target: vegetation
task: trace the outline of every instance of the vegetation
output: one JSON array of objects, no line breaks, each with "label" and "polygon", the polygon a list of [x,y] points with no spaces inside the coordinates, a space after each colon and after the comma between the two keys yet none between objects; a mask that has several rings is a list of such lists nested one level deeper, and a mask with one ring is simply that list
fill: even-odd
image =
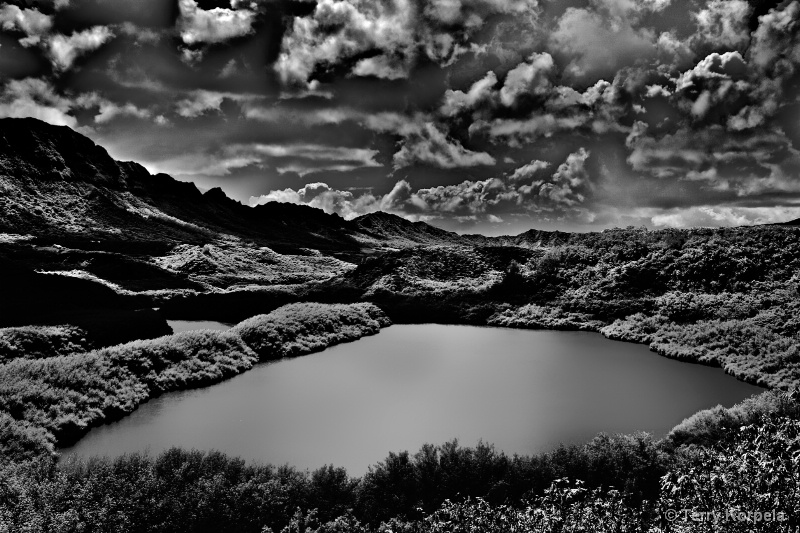
[{"label": "vegetation", "polygon": [[260,358],[264,360],[299,355],[376,332],[388,323],[386,317],[372,304],[336,305],[314,304],[294,304],[243,322],[228,332],[199,331],[187,332],[151,340],[143,340],[84,353],[40,358],[19,357],[0,364],[0,459],[22,459],[54,451],[54,445],[74,442],[94,425],[129,414],[141,403],[164,392],[199,387],[225,379],[251,368]]},{"label": "vegetation", "polygon": [[330,345],[357,339],[364,336],[377,333],[381,328],[390,325],[390,321],[378,307],[367,303],[343,305],[306,303],[286,305],[267,315],[259,315],[246,320],[232,328],[231,332],[238,335],[264,360],[268,360],[309,353],[321,350]]},{"label": "vegetation", "polygon": [[0,363],[17,358],[38,358],[51,357],[85,351],[91,347],[91,342],[86,339],[86,332],[75,326],[65,325],[58,326],[29,326],[0,329]]},{"label": "vegetation", "polygon": [[793,532],[800,523],[800,420],[782,415],[778,403],[797,411],[796,397],[770,392],[735,409],[761,413],[755,422],[722,434],[717,443],[680,445],[653,442],[647,435],[600,437],[585,445],[569,447],[532,457],[509,457],[487,445],[467,449],[453,442],[440,446],[426,445],[416,453],[392,453],[360,479],[351,479],[343,469],[326,466],[309,473],[290,468],[247,464],[219,453],[172,449],[156,457],[139,454],[85,461],[72,459],[59,465],[50,457],[0,465],[0,531],[52,532],[91,531],[137,532],[410,533],[611,531],[728,532],[744,531]]},{"label": "vegetation", "polygon": [[616,230],[585,234],[537,235],[535,242],[522,235],[509,245],[502,239],[490,246],[428,246],[389,252],[364,260],[357,268],[319,285],[315,290],[344,299],[360,299],[376,303],[396,322],[428,321],[484,324],[508,327],[594,330],[614,339],[645,343],[662,355],[720,366],[740,379],[764,386],[786,389],[800,385],[800,321],[797,317],[800,310],[800,230],[789,227],[744,228],[646,231],[638,229]]}]

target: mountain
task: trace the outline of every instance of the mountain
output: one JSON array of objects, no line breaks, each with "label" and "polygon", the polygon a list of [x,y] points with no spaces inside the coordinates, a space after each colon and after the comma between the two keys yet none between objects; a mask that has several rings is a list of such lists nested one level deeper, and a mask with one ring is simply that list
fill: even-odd
[{"label": "mountain", "polygon": [[152,175],[137,163],[114,161],[103,148],[69,128],[52,126],[34,119],[0,119],[0,232],[25,234],[75,247],[114,250],[165,250],[178,243],[204,244],[225,236],[244,238],[279,251],[300,252],[302,248],[312,248],[335,254],[356,254],[362,245],[353,238],[347,223],[341,218],[310,207],[275,203],[251,208],[229,198],[218,188],[202,194],[193,184],[181,182],[163,174]]},{"label": "mountain", "polygon": [[465,240],[460,235],[434,227],[423,222],[412,222],[393,214],[382,212],[375,212],[358,217],[352,221],[360,233],[362,242],[370,242],[390,248],[403,248],[411,246],[421,245],[464,244]]},{"label": "mountain", "polygon": [[464,242],[457,234],[438,229],[421,222],[414,223],[387,213],[373,213],[352,221],[306,206],[278,203],[249,207],[229,198],[217,187],[202,194],[194,184],[181,182],[165,174],[152,175],[138,163],[114,161],[105,150],[86,137],[64,126],[53,126],[35,119],[7,119],[0,119],[0,233],[31,235],[39,242],[55,243],[72,248],[92,249],[161,255],[178,244],[202,245],[231,237],[245,240],[281,253],[306,254],[312,249],[353,262],[370,249],[401,248],[412,246]]}]

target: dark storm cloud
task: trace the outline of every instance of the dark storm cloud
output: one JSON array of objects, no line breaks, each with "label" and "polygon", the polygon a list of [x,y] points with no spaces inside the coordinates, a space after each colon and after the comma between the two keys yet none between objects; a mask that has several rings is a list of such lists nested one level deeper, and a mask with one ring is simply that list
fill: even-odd
[{"label": "dark storm cloud", "polygon": [[538,0],[147,0],[121,3],[110,0],[10,1],[0,4],[0,116],[32,116],[77,128],[108,147],[112,154],[208,187],[222,186],[240,200],[304,202],[349,217],[380,209],[451,227],[506,227],[513,232],[533,225],[577,227],[639,223],[666,225],[753,223],[800,216],[800,106],[800,1],[745,0]]}]

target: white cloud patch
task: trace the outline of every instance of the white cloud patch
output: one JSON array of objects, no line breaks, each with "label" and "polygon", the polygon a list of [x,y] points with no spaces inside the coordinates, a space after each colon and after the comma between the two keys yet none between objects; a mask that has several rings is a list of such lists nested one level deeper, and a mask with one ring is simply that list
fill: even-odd
[{"label": "white cloud patch", "polygon": [[519,192],[524,196],[530,196],[542,198],[555,205],[570,207],[583,203],[585,199],[583,192],[589,186],[589,175],[585,165],[590,153],[583,148],[569,155],[552,176],[550,180],[537,180],[526,186],[520,187]]},{"label": "white cloud patch", "polygon": [[14,5],[5,5],[0,8],[0,28],[6,31],[18,31],[27,35],[19,40],[23,46],[30,46],[38,44],[43,36],[49,33],[53,25],[52,18],[39,12],[37,9],[22,9]]},{"label": "white cloud patch", "polygon": [[[515,101],[525,94],[536,97],[537,103],[527,117],[523,115],[518,118],[479,119],[470,126],[470,134],[486,133],[494,142],[505,142],[517,147],[543,137],[549,137],[557,133],[579,130],[600,134],[612,131],[625,132],[630,128],[622,124],[622,119],[634,110],[629,91],[630,79],[618,75],[612,84],[602,79],[581,93],[567,86],[551,86],[550,91],[546,90],[547,84],[543,82],[529,89],[526,94],[521,91],[515,92]],[[644,83],[636,82],[641,85],[640,90],[644,91]]]},{"label": "white cloud patch", "polygon": [[378,154],[377,150],[313,144],[271,144],[253,143],[251,144],[231,144],[218,151],[192,154],[185,154],[159,161],[148,162],[145,166],[152,172],[163,172],[168,174],[183,175],[225,176],[237,169],[253,166],[264,168],[273,168],[282,173],[293,172],[303,176],[316,172],[331,171],[350,171],[362,168],[373,168],[383,166],[374,159]]},{"label": "white cloud patch", "polygon": [[550,163],[533,161],[517,170],[511,177],[493,177],[485,180],[465,181],[458,184],[424,188],[415,191],[406,180],[399,180],[390,192],[380,198],[368,193],[357,197],[352,192],[335,190],[324,183],[313,183],[297,190],[288,188],[250,199],[251,206],[274,201],[309,205],[350,218],[379,210],[396,213],[412,219],[450,218],[456,220],[481,219],[496,223],[502,221],[499,215],[520,207],[532,212],[560,213],[578,210],[585,199],[583,193],[589,186],[589,177],[585,165],[590,153],[583,148],[567,157],[566,161],[550,176],[539,176]]},{"label": "white cloud patch", "polygon": [[530,163],[518,168],[510,175],[509,179],[512,183],[529,182],[537,175],[550,166],[550,162],[538,160],[532,160]]},{"label": "white cloud patch", "polygon": [[177,114],[185,118],[195,118],[210,112],[221,112],[223,102],[228,101],[235,102],[243,106],[243,111],[248,118],[258,118],[249,115],[247,111],[249,105],[263,97],[253,94],[226,92],[203,90],[195,90],[190,93],[188,97],[184,98],[177,102],[175,109]]},{"label": "white cloud patch", "polygon": [[163,173],[175,176],[194,176],[198,175],[209,176],[225,176],[230,175],[232,171],[261,163],[261,158],[256,155],[222,153],[218,154],[206,153],[186,153],[157,160],[139,161],[151,174]]},{"label": "white cloud patch", "polygon": [[94,118],[94,122],[99,124],[108,123],[117,117],[124,116],[146,119],[151,117],[151,112],[146,109],[140,108],[130,102],[121,104],[113,102],[95,93],[83,94],[75,100],[77,106],[84,109],[97,108],[97,113]]},{"label": "white cloud patch", "polygon": [[783,9],[775,9],[759,18],[759,26],[753,34],[753,41],[748,53],[749,57],[757,68],[772,75],[781,77],[795,73],[800,66],[800,3],[796,0],[786,5]]},{"label": "white cloud patch", "polygon": [[693,40],[709,44],[715,48],[729,50],[741,49],[747,45],[750,39],[748,24],[752,9],[749,3],[744,0],[711,0],[705,8],[694,14],[698,30]]},{"label": "white cloud patch", "polygon": [[178,5],[180,14],[177,23],[177,28],[183,42],[188,45],[201,44],[212,44],[224,42],[234,38],[241,37],[252,33],[256,13],[248,9],[238,9],[216,8],[206,10],[199,8],[196,0],[179,0]]},{"label": "white cloud patch", "polygon": [[104,26],[96,26],[83,31],[76,32],[69,36],[58,34],[48,37],[46,47],[47,53],[56,71],[65,71],[69,69],[77,58],[99,48],[114,36],[111,30]]},{"label": "white cloud patch", "polygon": [[295,172],[301,176],[320,171],[348,171],[360,168],[373,168],[383,166],[374,159],[378,154],[378,150],[312,144],[255,144],[234,146],[228,149],[233,153],[257,155],[264,164],[276,167],[280,173]]},{"label": "white cloud patch", "polygon": [[647,123],[637,122],[626,140],[630,151],[627,161],[636,172],[644,172],[656,177],[707,182],[709,190],[731,191],[743,197],[767,193],[800,191],[800,181],[796,177],[800,168],[800,154],[782,132],[757,129],[741,134],[733,134],[724,130],[722,126],[711,126],[698,130],[683,128],[661,135],[649,133]]},{"label": "white cloud patch", "polygon": [[496,74],[490,71],[485,77],[475,82],[466,93],[459,90],[447,90],[444,96],[444,102],[440,110],[441,114],[447,116],[454,116],[465,110],[471,111],[482,103],[488,103],[492,101],[495,94],[494,87],[498,82]]},{"label": "white cloud patch", "polygon": [[648,28],[636,28],[631,25],[630,11],[624,10],[619,12],[601,4],[595,8],[578,8],[570,7],[559,20],[556,28],[550,37],[551,47],[570,58],[564,72],[572,78],[583,81],[592,81],[614,74],[620,67],[650,60],[657,54],[655,31]]},{"label": "white cloud patch", "polygon": [[419,124],[409,124],[403,127],[399,132],[403,137],[401,149],[393,157],[395,169],[419,164],[445,169],[461,168],[496,164],[495,159],[487,153],[469,150],[455,140],[451,139],[432,122],[427,122]]},{"label": "white cloud patch", "polygon": [[652,223],[658,227],[673,227],[677,228],[698,227],[723,227],[778,223],[800,218],[800,207],[779,206],[773,207],[748,207],[704,205],[692,207],[664,210],[651,216]]},{"label": "white cloud patch", "polygon": [[0,117],[23,118],[28,117],[35,118],[57,126],[77,127],[77,119],[70,114],[74,105],[70,100],[57,94],[49,83],[41,79],[27,78],[22,80],[12,80],[7,83],[0,94]]},{"label": "white cloud patch", "polygon": [[500,100],[504,106],[509,107],[513,106],[521,95],[545,96],[553,89],[550,79],[554,71],[554,64],[552,56],[547,53],[534,53],[527,62],[521,63],[507,74],[504,84],[500,91]]},{"label": "white cloud patch", "polygon": [[361,215],[379,210],[380,206],[378,199],[367,193],[356,198],[352,192],[333,189],[325,183],[318,182],[309,184],[300,189],[296,190],[289,188],[282,190],[271,191],[269,194],[250,198],[249,203],[252,207],[272,202],[290,203],[303,205],[307,205],[321,209],[330,214],[335,213],[349,220]]},{"label": "white cloud patch", "polygon": [[498,14],[512,14],[535,10],[536,0],[434,0],[424,3],[411,0],[319,0],[311,16],[296,18],[290,30],[284,37],[281,54],[275,67],[284,83],[289,85],[314,86],[312,78],[316,69],[344,65],[362,55],[369,55],[348,66],[349,73],[356,76],[373,76],[385,79],[406,78],[419,57],[423,56],[442,65],[450,64],[464,53],[472,49],[471,37],[481,28],[489,17]]}]

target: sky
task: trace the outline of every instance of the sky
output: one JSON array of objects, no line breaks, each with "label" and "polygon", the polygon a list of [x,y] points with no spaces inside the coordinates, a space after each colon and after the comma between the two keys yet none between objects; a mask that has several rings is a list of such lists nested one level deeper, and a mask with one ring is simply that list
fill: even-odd
[{"label": "sky", "polygon": [[730,226],[786,221],[800,217],[800,0],[119,0],[19,0],[0,3],[0,118],[29,116],[78,130],[106,148],[112,156],[196,184],[202,190],[220,186],[228,195],[250,206],[275,201],[307,204],[349,218],[381,210],[455,231],[492,235],[517,233],[533,228],[581,231],[630,226],[663,227]]}]

